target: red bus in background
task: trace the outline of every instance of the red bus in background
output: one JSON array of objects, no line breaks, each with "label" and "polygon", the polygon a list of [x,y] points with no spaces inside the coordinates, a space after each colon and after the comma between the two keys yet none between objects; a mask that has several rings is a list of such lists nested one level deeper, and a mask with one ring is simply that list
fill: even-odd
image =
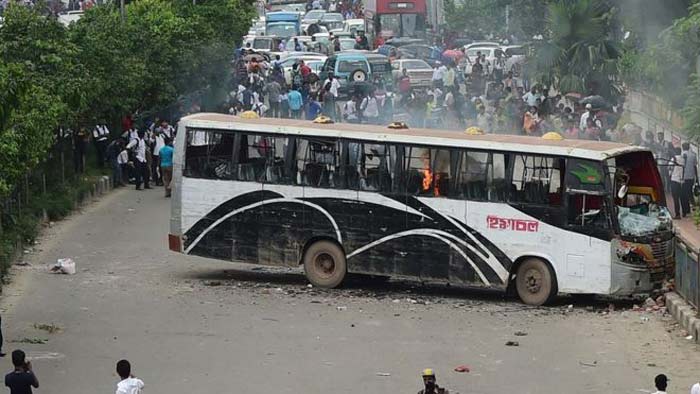
[{"label": "red bus in background", "polygon": [[427,13],[426,0],[366,0],[364,12],[364,17],[366,22],[367,34],[376,41],[382,42],[387,39],[393,37],[402,37],[421,38],[425,36],[426,21]]}]

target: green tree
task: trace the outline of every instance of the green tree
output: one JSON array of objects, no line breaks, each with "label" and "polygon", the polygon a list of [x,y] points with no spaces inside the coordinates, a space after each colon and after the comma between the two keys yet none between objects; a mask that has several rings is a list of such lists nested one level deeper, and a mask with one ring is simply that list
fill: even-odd
[{"label": "green tree", "polygon": [[482,38],[488,36],[503,37],[514,35],[525,41],[529,41],[534,35],[542,33],[546,8],[547,0],[445,0],[444,6],[447,25],[451,31],[476,38]]},{"label": "green tree", "polygon": [[548,5],[545,39],[535,45],[534,57],[530,63],[535,80],[554,87],[563,92],[579,92],[587,94],[598,94],[614,101],[620,93],[621,87],[618,78],[618,60],[622,54],[618,39],[614,38],[616,22],[613,8],[604,0],[558,0]]}]

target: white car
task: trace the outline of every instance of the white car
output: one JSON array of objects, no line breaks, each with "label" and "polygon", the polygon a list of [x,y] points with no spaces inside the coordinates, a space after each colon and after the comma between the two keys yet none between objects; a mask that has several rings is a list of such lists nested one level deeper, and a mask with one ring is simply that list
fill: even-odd
[{"label": "white car", "polygon": [[397,59],[391,62],[392,70],[392,76],[395,82],[402,74],[402,70],[406,69],[411,82],[411,87],[427,88],[431,86],[432,80],[433,70],[428,63],[421,59]]},{"label": "white car", "polygon": [[520,45],[512,45],[508,46],[503,46],[502,49],[506,57],[505,72],[512,71],[515,77],[519,77],[522,71],[522,67],[526,60],[527,51],[527,47]]},{"label": "white car", "polygon": [[465,75],[470,75],[472,71],[471,65],[476,61],[477,54],[480,53],[486,57],[487,65],[483,65],[486,69],[488,66],[488,70],[483,70],[491,74],[495,65],[497,51],[501,56],[505,56],[503,50],[499,47],[472,47],[466,51],[466,56],[469,61],[466,67],[465,71]]},{"label": "white car", "polygon": [[464,45],[465,50],[469,50],[469,49],[478,47],[481,48],[498,48],[502,45],[496,42],[488,41],[477,41],[466,45]]},{"label": "white car", "polygon": [[74,22],[78,21],[84,15],[83,11],[78,10],[76,11],[68,11],[64,13],[60,13],[58,16],[58,21],[64,25],[65,26],[67,26]]},{"label": "white car", "polygon": [[314,73],[319,74],[321,67],[326,60],[326,56],[318,55],[294,55],[288,57],[281,61],[281,66],[283,69],[285,80],[288,85],[292,85],[292,69],[294,64],[302,60],[310,67]]},{"label": "white car", "polygon": [[349,33],[354,34],[358,31],[365,31],[365,20],[363,19],[347,19],[344,23],[344,31]]}]

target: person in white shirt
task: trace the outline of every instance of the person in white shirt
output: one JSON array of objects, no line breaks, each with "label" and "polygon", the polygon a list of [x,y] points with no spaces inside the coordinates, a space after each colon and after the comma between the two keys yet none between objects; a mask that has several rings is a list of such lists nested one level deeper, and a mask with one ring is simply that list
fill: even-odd
[{"label": "person in white shirt", "polygon": [[128,360],[121,360],[117,363],[116,368],[117,372],[122,380],[118,382],[117,387],[116,394],[140,394],[144,386],[144,382],[131,374],[131,366]]},{"label": "person in white shirt", "polygon": [[585,107],[586,110],[581,116],[580,118],[579,129],[584,131],[587,126],[587,121],[590,116],[591,116],[592,110],[592,105],[587,103]]},{"label": "person in white shirt", "polygon": [[352,123],[358,123],[358,118],[356,108],[356,102],[351,98],[343,105],[343,117],[347,122]]},{"label": "person in white shirt", "polygon": [[672,157],[669,164],[671,165],[670,171],[671,183],[671,192],[675,214],[674,218],[678,219],[689,212],[682,212],[681,196],[682,194],[683,176],[685,164],[685,159],[681,152],[680,148],[674,148],[674,157]]},{"label": "person in white shirt", "polygon": [[667,385],[669,379],[664,374],[660,374],[655,377],[655,386],[657,390],[654,394],[666,394]]},{"label": "person in white shirt", "polygon": [[121,174],[122,178],[121,182],[121,186],[126,186],[125,177],[128,182],[131,178],[135,178],[134,171],[129,166],[129,157],[128,152],[123,144],[119,144],[121,145],[121,150],[117,157],[117,163],[121,170]]},{"label": "person in white shirt", "polygon": [[532,86],[529,92],[528,92],[522,97],[523,101],[525,101],[528,107],[530,107],[537,106],[537,99],[541,98],[541,96],[537,90],[536,86]]},{"label": "person in white shirt", "polygon": [[433,70],[432,81],[432,86],[436,88],[441,88],[443,85],[443,81],[444,73],[448,70],[438,61],[435,65]]},{"label": "person in white shirt", "polygon": [[149,182],[146,154],[146,142],[144,138],[144,132],[140,130],[138,131],[137,139],[133,139],[128,143],[127,148],[134,151],[135,158],[134,162],[136,175],[136,190],[142,190],[141,186],[143,185],[145,189],[151,189]]},{"label": "person in white shirt", "polygon": [[163,132],[161,128],[157,128],[153,135],[152,142],[153,148],[152,152],[151,173],[157,186],[163,186],[162,177],[160,171],[160,161],[159,154],[160,150],[165,144],[165,138],[167,138]]},{"label": "person in white shirt", "polygon": [[691,387],[690,394],[700,394],[700,382],[698,383],[696,383]]},{"label": "person in white shirt", "polygon": [[159,127],[155,129],[158,130],[163,134],[163,136],[168,138],[169,139],[173,139],[175,134],[175,130],[166,120],[162,120]]},{"label": "person in white shirt", "polygon": [[363,117],[367,123],[372,124],[378,124],[379,112],[378,102],[373,93],[368,93],[366,97],[362,101],[360,105],[360,109]]},{"label": "person in white shirt", "polygon": [[109,143],[108,139],[110,132],[105,123],[96,125],[93,131],[93,141],[95,145],[97,154],[96,156],[97,164],[99,168],[103,168],[106,158],[105,154],[107,147]]},{"label": "person in white shirt", "polygon": [[323,86],[324,93],[323,94],[323,111],[325,115],[336,121],[336,101],[338,97],[339,93],[340,83],[334,76],[333,72],[328,72],[328,78],[324,81]]}]

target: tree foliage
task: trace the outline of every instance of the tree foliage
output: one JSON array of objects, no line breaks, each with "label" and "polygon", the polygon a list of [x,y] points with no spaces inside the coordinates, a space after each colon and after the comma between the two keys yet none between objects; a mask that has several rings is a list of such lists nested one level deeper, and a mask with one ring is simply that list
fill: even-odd
[{"label": "tree foliage", "polygon": [[551,3],[548,7],[545,39],[536,44],[532,64],[535,80],[554,87],[563,92],[578,92],[588,94],[599,94],[614,101],[619,94],[621,89],[618,79],[618,61],[621,55],[621,49],[615,37],[615,26],[614,9],[608,2],[599,0],[559,0]]},{"label": "tree foliage", "polygon": [[529,40],[535,35],[540,33],[544,22],[547,0],[445,0],[444,4],[446,20],[449,29],[461,36],[467,36],[477,39],[488,37],[509,37],[513,35],[525,41]]},{"label": "tree foliage", "polygon": [[39,162],[53,142],[56,129],[60,126],[71,128],[90,127],[97,122],[116,124],[121,116],[131,113],[155,113],[172,105],[180,98],[196,92],[200,94],[223,94],[226,88],[230,60],[233,50],[247,30],[255,14],[253,6],[244,0],[199,0],[195,6],[190,0],[140,0],[126,5],[126,18],[122,19],[118,9],[110,5],[94,7],[85,12],[84,17],[67,28],[43,11],[45,7],[24,7],[11,2],[4,14],[4,23],[0,28],[0,152],[0,196],[5,195],[25,172]]}]

